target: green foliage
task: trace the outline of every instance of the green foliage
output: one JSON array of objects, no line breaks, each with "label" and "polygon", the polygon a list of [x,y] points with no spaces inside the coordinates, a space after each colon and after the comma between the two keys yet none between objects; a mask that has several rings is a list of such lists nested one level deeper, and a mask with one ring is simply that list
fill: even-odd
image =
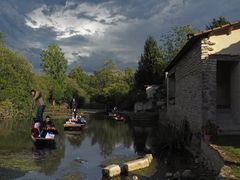
[{"label": "green foliage", "polygon": [[88,101],[88,99],[87,94],[84,89],[81,88],[78,84],[75,79],[67,78],[66,89],[64,96],[64,101],[70,103],[73,97],[77,100],[79,106],[83,105],[86,102],[84,101]]},{"label": "green foliage", "polygon": [[206,29],[209,29],[207,30],[222,26],[223,25],[231,23],[223,16],[221,16],[219,17],[216,19],[215,17],[210,24],[206,26]]},{"label": "green foliage", "polygon": [[124,78],[129,87],[133,88],[134,84],[134,77],[135,71],[131,68],[126,68],[124,72]]},{"label": "green foliage", "polygon": [[80,67],[77,67],[71,70],[70,74],[69,72],[69,77],[76,80],[77,84],[81,87],[85,89],[89,88],[88,87],[88,83],[89,85],[90,78],[86,72],[79,66]]},{"label": "green foliage", "polygon": [[30,99],[30,92],[32,81],[33,74],[32,71],[32,67],[26,61],[23,57],[16,53],[2,46],[0,46],[0,92],[1,90],[0,97],[0,101],[4,101],[8,99],[14,104],[14,108],[15,108],[23,110],[27,108],[29,108],[31,100]]},{"label": "green foliage", "polygon": [[187,35],[190,34],[194,33],[194,32],[193,28],[189,25],[184,25],[186,26],[175,27],[170,30],[167,34],[163,35],[162,36],[160,40],[162,45],[161,45],[160,49],[162,49],[163,53],[164,60],[167,62],[171,61],[177,54],[180,51],[187,41]]},{"label": "green foliage", "polygon": [[163,59],[163,53],[162,51],[158,46],[156,41],[152,36],[148,37],[145,43],[144,49],[144,53],[141,56],[141,58],[138,64],[138,68],[135,74],[135,84],[137,88],[144,89],[144,85],[154,84],[158,84],[161,83],[162,78],[162,74],[165,66],[165,63]]},{"label": "green foliage", "polygon": [[130,70],[125,71],[127,72],[126,74],[120,71],[111,60],[108,60],[100,70],[94,72],[93,76],[90,76],[91,80],[90,86],[94,88],[94,92],[92,92],[92,96],[91,101],[94,102],[102,103],[112,105],[120,105],[128,93],[130,89],[130,84],[132,73]]},{"label": "green foliage", "polygon": [[67,65],[67,61],[64,56],[64,54],[60,48],[55,44],[50,44],[47,49],[42,51],[41,54],[42,64],[43,70],[51,79],[51,83],[49,95],[49,100],[51,101],[55,101],[59,102],[63,99],[65,90],[66,88],[66,77]]},{"label": "green foliage", "polygon": [[62,82],[62,80],[64,80],[67,68],[67,60],[65,59],[64,54],[60,48],[55,44],[50,44],[48,47],[48,49],[44,50],[41,52],[42,66],[44,72],[52,78],[52,79],[57,81],[58,82]]},{"label": "green foliage", "polygon": [[3,46],[4,42],[4,39],[3,34],[4,33],[0,32],[0,46]]},{"label": "green foliage", "polygon": [[49,98],[49,94],[51,90],[52,85],[52,81],[48,76],[44,75],[35,75],[33,78],[33,85],[32,89],[35,89],[41,91],[43,98],[46,101],[46,103]]}]

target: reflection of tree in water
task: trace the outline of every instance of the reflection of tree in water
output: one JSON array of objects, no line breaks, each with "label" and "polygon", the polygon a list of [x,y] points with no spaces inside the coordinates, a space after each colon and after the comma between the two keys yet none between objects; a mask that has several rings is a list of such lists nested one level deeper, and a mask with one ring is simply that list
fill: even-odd
[{"label": "reflection of tree in water", "polygon": [[56,137],[56,148],[54,149],[48,148],[42,149],[38,149],[34,146],[33,145],[32,151],[33,159],[36,165],[40,167],[41,170],[39,171],[46,173],[44,174],[50,175],[54,173],[57,169],[61,162],[61,160],[64,156],[65,149],[64,142],[62,122],[58,120],[54,121],[55,125],[57,128],[59,132],[59,133]]},{"label": "reflection of tree in water", "polygon": [[133,132],[134,146],[135,152],[139,154],[143,153],[146,149],[146,142],[148,134],[143,128],[135,128],[137,127],[133,128]]},{"label": "reflection of tree in water", "polygon": [[78,132],[74,133],[70,132],[65,132],[65,136],[71,144],[71,145],[76,147],[80,147],[81,143],[82,143],[86,136],[86,133],[84,131],[80,131],[77,133]]},{"label": "reflection of tree in water", "polygon": [[116,122],[115,120],[109,119],[105,119],[102,117],[96,118],[98,117],[91,117],[91,120],[88,121],[89,126],[88,133],[92,138],[92,145],[98,143],[100,147],[101,151],[101,153],[105,156],[107,156],[111,154],[114,148],[117,144],[122,144],[126,147],[128,148],[130,147],[132,143],[132,139],[131,132],[128,125],[122,122]]}]

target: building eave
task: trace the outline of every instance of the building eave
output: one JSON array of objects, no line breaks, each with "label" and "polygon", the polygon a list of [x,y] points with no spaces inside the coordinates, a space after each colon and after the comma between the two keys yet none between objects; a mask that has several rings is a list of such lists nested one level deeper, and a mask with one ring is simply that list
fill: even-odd
[{"label": "building eave", "polygon": [[[197,41],[203,38],[205,38],[219,33],[223,33],[225,34],[230,33],[228,32],[236,29],[240,29],[240,21],[237,22],[233,23],[230,23],[219,27],[208,30],[203,31],[198,33],[193,34],[192,36],[174,58],[168,65],[165,69],[164,73],[165,72],[168,72],[176,64],[180,61],[183,55],[190,50]],[[229,31],[226,31],[227,30]]]}]

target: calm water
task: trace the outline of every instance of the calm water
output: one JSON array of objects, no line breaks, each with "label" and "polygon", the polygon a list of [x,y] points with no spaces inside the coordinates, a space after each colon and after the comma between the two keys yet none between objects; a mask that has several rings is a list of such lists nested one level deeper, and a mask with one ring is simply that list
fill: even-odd
[{"label": "calm water", "polygon": [[[62,120],[56,120],[54,121],[60,132],[57,138],[56,147],[52,149],[37,149],[32,143],[29,136],[29,128],[30,126],[28,121],[20,121],[7,127],[12,130],[6,130],[3,124],[0,124],[2,129],[0,135],[0,179],[86,179],[93,180],[102,178],[101,170],[104,165],[114,163],[120,163],[134,158],[148,151],[154,152],[155,158],[151,167],[144,171],[135,172],[140,179],[164,179],[165,172],[174,172],[180,168],[183,170],[191,166],[191,162],[184,157],[177,155],[171,155],[171,158],[167,158],[166,154],[162,154],[164,147],[159,145],[157,135],[158,131],[156,125],[146,127],[138,127],[133,124],[130,125],[126,123],[113,121],[103,116],[86,115],[89,128],[79,133],[68,133],[63,131]],[[134,174],[130,174],[128,178],[132,176]],[[124,180],[126,177],[122,177]]]}]

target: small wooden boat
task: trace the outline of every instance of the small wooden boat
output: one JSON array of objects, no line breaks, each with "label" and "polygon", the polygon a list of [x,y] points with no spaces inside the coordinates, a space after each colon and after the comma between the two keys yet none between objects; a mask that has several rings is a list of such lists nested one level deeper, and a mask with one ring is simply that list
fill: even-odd
[{"label": "small wooden boat", "polygon": [[107,115],[110,117],[116,117],[118,115],[115,113],[111,113],[111,112]]},{"label": "small wooden boat", "polygon": [[55,144],[55,138],[49,138],[35,137],[31,136],[31,138],[33,142],[36,146],[54,146]]},{"label": "small wooden boat", "polygon": [[125,121],[125,118],[122,116],[117,116],[113,118],[117,121]]},{"label": "small wooden boat", "polygon": [[64,126],[64,130],[71,131],[76,131],[81,130],[86,128],[88,126],[85,124],[76,123],[70,122],[72,123],[65,123]]}]

